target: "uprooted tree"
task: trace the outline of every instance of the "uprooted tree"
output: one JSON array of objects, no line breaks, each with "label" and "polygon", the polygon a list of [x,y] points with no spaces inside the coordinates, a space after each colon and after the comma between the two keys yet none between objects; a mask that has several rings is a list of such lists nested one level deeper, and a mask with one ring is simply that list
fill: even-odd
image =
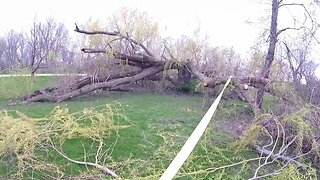
[{"label": "uprooted tree", "polygon": [[[312,37],[317,29],[311,15],[307,16],[307,21],[299,27],[288,27],[278,30],[278,11],[285,6],[298,6],[308,12],[303,4],[286,3],[282,1],[274,0],[272,4],[272,12],[270,28],[268,51],[259,75],[251,76],[246,76],[238,74],[239,68],[238,62],[221,62],[218,57],[214,56],[215,49],[210,48],[206,41],[198,38],[189,38],[185,37],[175,42],[159,37],[157,24],[153,23],[147,18],[145,14],[140,14],[135,11],[131,11],[122,12],[120,16],[112,19],[108,30],[103,30],[96,22],[87,30],[81,28],[76,25],[75,32],[88,36],[88,42],[82,44],[85,46],[80,50],[89,55],[94,54],[95,59],[103,59],[93,71],[92,75],[52,87],[36,91],[25,98],[25,102],[32,102],[45,101],[60,102],[86,94],[99,89],[112,90],[120,90],[130,83],[142,80],[167,80],[175,86],[181,86],[188,83],[193,76],[201,81],[204,87],[214,88],[224,83],[229,75],[233,75],[233,85],[238,96],[248,102],[256,115],[261,113],[264,91],[276,96],[276,92],[272,87],[272,81],[270,77],[270,72],[275,58],[276,48],[281,35],[288,31],[309,31]],[[256,98],[245,92],[242,86],[246,84],[258,89]],[[224,63],[228,63],[233,64],[222,67]],[[231,72],[230,69],[238,69]]]},{"label": "uprooted tree", "polygon": [[[106,59],[103,65],[93,75],[84,77],[67,83],[63,83],[57,86],[39,90],[30,95],[25,98],[24,102],[39,102],[43,101],[60,102],[74,98],[100,89],[111,90],[118,90],[131,83],[142,80],[167,80],[175,86],[180,86],[191,81],[192,77],[196,78],[202,82],[203,87],[214,88],[224,83],[232,72],[220,72],[213,69],[223,69],[227,70],[239,67],[232,67],[235,62],[229,62],[231,67],[222,67],[223,61],[220,65],[216,62],[210,65],[210,58],[216,58],[212,55],[216,49],[210,49],[204,40],[200,40],[189,38],[184,38],[174,43],[167,39],[161,39],[158,33],[156,24],[153,24],[140,13],[138,19],[142,22],[130,23],[124,23],[131,20],[113,22],[113,26],[109,27],[110,31],[99,30],[99,26],[94,30],[84,30],[76,25],[75,32],[86,35],[91,37],[90,41],[85,45],[89,46],[81,49],[82,53],[93,54],[102,58]],[[271,83],[269,79],[263,77],[235,76],[233,79],[233,84],[239,96],[248,101],[255,113],[261,112],[253,99],[247,95],[243,89],[244,84],[257,88],[261,86],[267,86]],[[270,88],[266,87],[265,92],[274,93],[270,85]],[[217,65],[220,67],[209,69],[207,65],[212,66]],[[147,25],[140,26],[138,25],[146,22]]]},{"label": "uprooted tree", "polygon": [[[300,163],[297,159],[312,153],[316,160],[319,147],[317,143],[319,139],[317,118],[319,109],[312,107],[304,111],[288,110],[288,114],[283,114],[279,117],[271,114],[263,114],[262,107],[262,102],[265,92],[271,95],[276,96],[285,103],[294,101],[275,88],[277,84],[272,81],[270,72],[275,58],[275,53],[280,34],[291,30],[298,31],[307,27],[288,27],[278,30],[277,25],[279,8],[286,6],[298,6],[308,12],[303,4],[284,3],[284,1],[273,0],[268,51],[259,76],[242,76],[234,72],[219,72],[214,70],[223,66],[218,64],[213,64],[219,66],[208,70],[209,63],[214,57],[211,49],[201,41],[188,38],[183,39],[174,43],[167,39],[162,39],[158,34],[157,25],[152,23],[141,14],[134,18],[137,22],[128,19],[133,16],[129,12],[122,22],[115,17],[107,31],[97,26],[88,30],[75,25],[75,32],[89,36],[89,42],[80,50],[84,53],[89,55],[94,54],[95,58],[105,59],[102,65],[95,70],[93,75],[75,79],[71,82],[63,83],[57,86],[35,91],[24,99],[24,103],[45,101],[62,102],[100,89],[109,90],[120,90],[135,82],[143,80],[166,80],[176,86],[180,86],[194,78],[198,79],[203,87],[210,88],[215,88],[225,83],[229,75],[233,75],[231,87],[238,96],[249,104],[253,113],[258,120],[249,127],[244,135],[242,144],[250,146],[255,149],[263,156],[267,157],[266,161],[260,163],[252,179],[260,178],[260,170],[275,160],[285,161],[281,170],[267,175],[271,176],[279,173],[291,163],[295,164],[299,167],[306,168],[304,164]],[[257,97],[253,95],[252,91],[246,91],[247,86],[257,90]],[[226,67],[225,71],[239,67]],[[262,139],[270,141],[256,142]],[[291,50],[287,46],[287,53]]]}]

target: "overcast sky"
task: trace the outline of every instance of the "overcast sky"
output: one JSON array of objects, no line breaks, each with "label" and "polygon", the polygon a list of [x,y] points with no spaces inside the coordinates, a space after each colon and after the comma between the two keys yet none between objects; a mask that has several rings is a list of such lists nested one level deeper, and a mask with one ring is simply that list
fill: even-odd
[{"label": "overcast sky", "polygon": [[146,11],[154,20],[159,22],[163,34],[176,37],[180,36],[181,34],[188,35],[192,34],[199,26],[203,34],[208,34],[210,38],[210,42],[214,45],[233,46],[239,53],[243,54],[249,51],[249,47],[253,44],[255,39],[258,35],[258,30],[256,25],[245,23],[257,19],[261,11],[260,4],[253,0],[236,0],[232,1],[214,0],[126,0],[93,0],[87,1],[77,0],[9,0],[0,6],[0,20],[1,24],[0,29],[1,34],[7,32],[11,29],[21,30],[30,27],[34,19],[41,20],[53,16],[56,20],[64,22],[69,29],[73,30],[75,21],[79,24],[84,23],[90,18],[104,20],[115,12],[124,7],[128,7]]},{"label": "overcast sky", "polygon": [[99,19],[103,21],[115,12],[125,7],[137,9],[147,12],[153,20],[158,21],[163,35],[177,37],[181,35],[191,35],[199,26],[202,33],[208,35],[213,46],[221,46],[232,47],[243,56],[248,56],[248,52],[267,24],[260,25],[263,23],[267,23],[268,19],[264,22],[261,18],[265,17],[269,14],[265,11],[269,8],[271,1],[253,0],[234,0],[230,1],[220,0],[85,0],[8,0],[0,6],[0,36],[12,29],[18,30],[24,30],[29,29],[34,20],[43,20],[50,17],[54,17],[57,21],[64,22],[68,29],[73,33],[74,23],[83,24],[91,18],[93,20]]}]

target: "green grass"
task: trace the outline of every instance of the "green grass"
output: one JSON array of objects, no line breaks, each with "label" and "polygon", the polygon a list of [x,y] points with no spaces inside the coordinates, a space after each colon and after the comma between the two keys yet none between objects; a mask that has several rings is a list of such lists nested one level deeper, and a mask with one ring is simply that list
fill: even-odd
[{"label": "green grass", "polygon": [[[118,134],[114,133],[107,139],[105,149],[109,149],[109,159],[110,164],[115,164],[114,170],[123,177],[134,177],[149,176],[152,171],[158,172],[162,172],[179,150],[204,115],[202,97],[198,96],[191,96],[159,95],[148,93],[113,93],[105,92],[96,97],[92,96],[83,97],[59,104],[51,103],[38,103],[17,106],[6,109],[13,115],[18,111],[22,112],[31,117],[38,118],[47,116],[56,105],[68,107],[71,112],[76,112],[91,107],[98,107],[105,104],[120,103],[124,109],[125,121],[116,120],[115,124],[126,125],[130,127],[119,130]],[[218,109],[217,113],[210,126],[205,138],[203,138],[181,172],[186,173],[210,167],[217,167],[239,161],[245,158],[255,156],[252,152],[247,150],[236,152],[229,147],[229,143],[234,141],[234,137],[226,132],[219,126],[220,122],[229,122],[236,121],[239,114],[244,118],[250,116],[250,112],[246,104],[238,101],[223,101]],[[69,156],[77,160],[83,160],[84,145],[88,154],[94,154],[96,145],[89,140],[82,139],[68,140],[63,147],[64,152]],[[79,173],[87,171],[86,167],[73,164],[67,161],[52,151],[48,153],[50,160],[57,164],[64,165],[66,171],[68,175],[78,175]],[[43,87],[51,82],[50,78],[36,78],[37,85],[33,86],[33,91],[37,87]],[[225,174],[221,178],[229,178],[238,173],[233,170],[212,172],[209,177],[213,177],[219,172]],[[185,176],[179,179],[196,179],[206,177],[202,175]],[[246,177],[247,170],[242,172],[237,177]],[[27,89],[22,90],[18,93],[25,94]],[[2,103],[9,102],[4,97]],[[90,156],[89,159],[93,160],[95,156]],[[22,86],[16,84],[17,88],[22,88]],[[231,173],[231,175],[226,175],[226,172]]]},{"label": "green grass", "polygon": [[21,97],[29,94],[34,91],[54,84],[60,77],[33,77],[33,80],[32,77],[1,77],[0,80],[0,104],[5,102],[8,100],[13,100],[19,97]]},{"label": "green grass", "polygon": [[[60,104],[46,103],[37,103],[26,106],[19,106],[8,109],[13,115],[17,111],[21,111],[31,117],[43,117],[50,113],[55,106],[65,106],[69,108],[71,112],[75,112],[84,108],[100,106],[104,104],[118,102],[122,104],[126,118],[126,122],[117,122],[115,123],[131,125],[130,127],[120,130],[118,134],[114,134],[107,140],[106,149],[110,147],[117,139],[117,142],[110,157],[112,161],[121,163],[129,159],[147,161],[154,156],[156,150],[165,144],[164,139],[159,135],[162,133],[170,133],[174,135],[171,140],[175,143],[168,148],[166,153],[171,155],[167,157],[163,157],[166,163],[160,167],[166,167],[169,163],[168,159],[172,158],[178,151],[191,133],[202,117],[204,113],[201,109],[202,101],[201,97],[197,96],[182,96],[160,95],[136,93],[106,93],[106,97],[94,98],[81,98]],[[210,151],[210,159],[219,162],[216,166],[236,161],[235,160],[229,161],[239,155],[237,152],[230,150],[227,143],[234,141],[228,134],[215,125],[216,121],[222,120],[222,116],[232,116],[243,110],[248,111],[242,103],[236,102],[222,102],[222,105],[219,109],[221,113],[217,113],[210,127],[212,131],[210,134],[213,140],[209,140],[217,149]],[[68,141],[64,146],[64,152],[74,159],[82,160],[83,154],[82,142],[87,147],[92,147],[92,142],[87,140],[78,139]],[[87,169],[83,166],[75,165],[56,155],[52,152],[52,159],[55,163],[67,165],[66,170],[68,174],[75,175]],[[195,156],[204,158],[205,152],[203,148],[199,148],[195,152]],[[124,169],[120,174],[125,176],[131,173],[131,169]],[[206,167],[208,164],[203,163],[201,159],[194,161],[200,163],[199,168]],[[94,154],[95,148],[86,148],[87,154]],[[223,153],[226,157],[216,154],[218,151]],[[243,152],[244,156],[248,152]]]}]

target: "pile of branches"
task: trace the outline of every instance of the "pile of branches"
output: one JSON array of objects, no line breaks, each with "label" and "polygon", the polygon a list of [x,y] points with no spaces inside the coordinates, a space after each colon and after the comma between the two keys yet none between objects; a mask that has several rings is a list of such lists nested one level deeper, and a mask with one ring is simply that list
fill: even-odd
[{"label": "pile of branches", "polygon": [[[176,86],[181,84],[181,79],[192,76],[201,81],[204,87],[213,88],[225,83],[228,77],[221,78],[211,77],[208,76],[204,73],[194,64],[192,59],[186,59],[183,61],[177,61],[177,58],[173,56],[168,47],[164,46],[163,53],[158,57],[149,50],[144,44],[137,41],[128,35],[124,35],[119,32],[97,31],[88,31],[80,29],[76,24],[75,32],[90,36],[99,35],[108,36],[113,38],[104,49],[98,48],[83,48],[80,50],[84,53],[102,53],[110,55],[115,63],[115,65],[124,64],[131,67],[125,72],[121,72],[107,73],[93,77],[89,75],[80,79],[76,79],[67,85],[65,84],[38,90],[24,98],[23,103],[48,101],[53,102],[60,102],[84,95],[93,91],[101,89],[108,90],[114,90],[121,89],[124,85],[141,80],[158,76],[160,74],[165,77],[159,79],[166,79]],[[274,90],[270,87],[271,83],[269,79],[261,77],[233,77],[232,82],[233,86],[237,89],[238,95],[249,103],[255,113],[259,113],[260,109],[256,104],[253,98],[249,97],[244,90],[248,88],[244,86],[251,86],[255,88],[266,87],[265,91],[274,94]],[[173,77],[163,72],[170,69],[174,69],[178,70],[178,77]],[[115,44],[126,45],[125,50],[116,50],[113,45]]]}]

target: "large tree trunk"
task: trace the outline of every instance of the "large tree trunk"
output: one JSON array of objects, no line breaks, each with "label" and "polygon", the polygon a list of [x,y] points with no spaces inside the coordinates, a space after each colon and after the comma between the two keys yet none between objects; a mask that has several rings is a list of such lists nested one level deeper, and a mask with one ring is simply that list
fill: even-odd
[{"label": "large tree trunk", "polygon": [[191,73],[188,69],[187,66],[180,66],[182,67],[178,68],[178,84],[181,84],[179,85],[189,83],[191,78]]},{"label": "large tree trunk", "polygon": [[76,90],[69,93],[65,94],[62,95],[57,98],[57,102],[65,101],[66,100],[86,94],[95,90],[104,88],[105,89],[110,89],[114,87],[118,87],[120,85],[137,81],[150,76],[158,73],[162,71],[164,67],[160,66],[155,66],[157,67],[152,67],[145,70],[133,76],[126,77],[120,78],[105,82],[94,84],[90,86],[79,89]]},{"label": "large tree trunk", "polygon": [[[279,4],[278,0],[272,0],[272,12],[270,30],[270,40],[267,54],[260,76],[263,78],[269,78],[271,68],[274,58],[275,51],[277,40],[277,35],[278,37],[277,30],[277,26],[278,14]],[[257,92],[256,101],[257,105],[261,110],[264,96],[264,93],[266,85],[262,85],[262,86],[258,88]]]},{"label": "large tree trunk", "polygon": [[120,85],[131,83],[153,75],[163,71],[164,67],[165,66],[159,65],[145,69],[141,71],[133,71],[124,75],[110,75],[106,77],[100,77],[101,80],[106,80],[99,83],[92,82],[91,78],[87,77],[79,80],[72,84],[68,87],[59,86],[59,87],[48,88],[41,90],[36,91],[31,95],[25,98],[25,102],[38,102],[45,101],[60,102],[74,98],[91,92],[96,90],[101,89],[111,90],[115,88],[119,88]]}]

